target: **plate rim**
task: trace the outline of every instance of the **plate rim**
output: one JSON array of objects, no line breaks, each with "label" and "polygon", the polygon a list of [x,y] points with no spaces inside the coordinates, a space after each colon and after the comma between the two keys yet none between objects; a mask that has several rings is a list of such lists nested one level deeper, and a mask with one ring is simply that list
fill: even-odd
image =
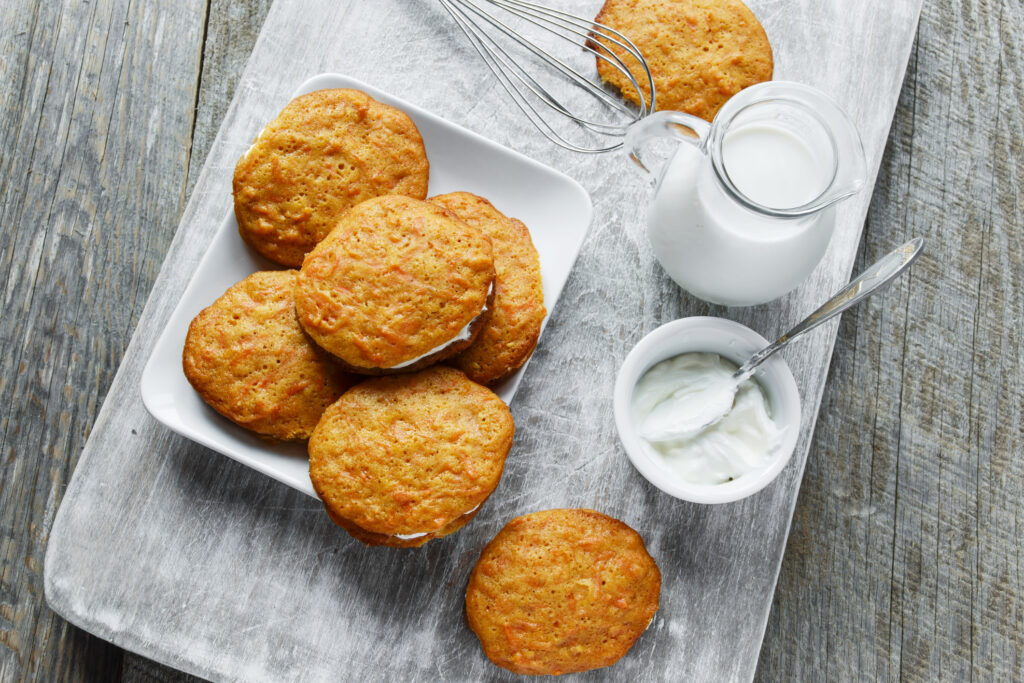
[{"label": "plate rim", "polygon": [[[351,88],[361,90],[378,100],[397,108],[414,118],[428,120],[433,124],[451,130],[496,154],[512,158],[528,167],[559,178],[582,202],[581,229],[573,247],[564,279],[557,284],[555,300],[545,303],[547,309],[542,325],[538,343],[559,300],[592,226],[593,216],[593,201],[588,191],[576,180],[567,174],[405,100],[350,76],[336,72],[324,72],[306,79],[292,93],[289,99],[317,90],[328,88]],[[144,407],[152,417],[171,431],[309,496],[316,497],[308,478],[298,481],[270,464],[219,443],[204,430],[182,420],[175,409],[158,403],[156,399],[160,393],[152,388],[156,364],[164,357],[160,352],[167,345],[171,326],[187,302],[196,279],[207,270],[208,262],[216,258],[210,247],[227,230],[234,219],[233,205],[221,220],[196,267],[156,339],[143,368],[138,385]],[[506,403],[513,401],[524,372],[532,359],[532,355],[509,381],[515,382]],[[248,437],[260,438],[218,414],[225,423],[221,427],[230,431],[236,430]]]}]

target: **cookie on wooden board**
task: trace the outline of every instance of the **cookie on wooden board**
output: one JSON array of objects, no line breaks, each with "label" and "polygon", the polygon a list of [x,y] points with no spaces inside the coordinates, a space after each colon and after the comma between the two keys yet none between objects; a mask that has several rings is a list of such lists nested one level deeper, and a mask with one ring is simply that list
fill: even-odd
[{"label": "cookie on wooden board", "polygon": [[493,247],[495,270],[494,299],[489,318],[475,341],[466,349],[449,360],[449,364],[459,368],[475,381],[485,384],[496,382],[520,368],[531,355],[537,344],[545,314],[539,257],[526,226],[520,221],[505,216],[486,199],[467,192],[457,192],[433,197],[430,201],[445,207],[465,222],[478,229],[490,238]]},{"label": "cookie on wooden board", "polygon": [[421,135],[412,120],[403,112],[353,89],[326,89],[296,97],[263,130],[235,167],[233,186],[235,213],[242,239],[266,257],[285,266],[300,267],[304,256],[333,228],[337,220],[352,206],[373,197],[394,193],[424,199],[427,193],[429,165]]},{"label": "cookie on wooden board", "polygon": [[[772,79],[773,55],[766,33],[751,10],[740,0],[607,0],[594,20],[618,31],[630,38],[646,59],[655,85],[657,109],[682,111],[710,121],[727,100],[744,88]],[[637,93],[624,74],[603,59],[597,59],[598,72],[602,79],[620,89],[624,97],[639,105]],[[624,58],[648,101],[650,96],[646,75]]]},{"label": "cookie on wooden board", "polygon": [[469,345],[486,321],[486,313],[493,294],[494,266],[490,239],[443,208],[428,202],[397,195],[371,199],[350,209],[331,232],[305,259],[296,283],[295,298],[299,322],[318,344],[336,356],[349,370],[367,374],[412,371],[451,356]]},{"label": "cookie on wooden board", "polygon": [[356,380],[341,370],[327,353],[316,347],[299,325],[294,310],[293,293],[296,271],[256,272],[230,288],[222,296],[193,319],[188,330],[183,352],[183,368],[187,379],[205,401],[219,413],[241,426],[266,437],[282,440],[303,440],[309,437],[325,409],[336,400]]},{"label": "cookie on wooden board", "polygon": [[415,547],[464,527],[498,485],[514,434],[514,424],[507,406],[495,394],[454,368],[435,366],[416,373],[373,378],[356,385],[326,410],[309,443],[310,475],[313,486],[332,519],[360,541],[372,545]]},{"label": "cookie on wooden board", "polygon": [[658,567],[645,548],[642,538],[626,524],[596,511],[581,509],[556,509],[527,514],[510,521],[484,549],[471,574],[466,593],[466,618],[492,663],[519,674],[547,675],[578,672],[612,665],[626,653],[651,622],[659,605],[661,579]]}]

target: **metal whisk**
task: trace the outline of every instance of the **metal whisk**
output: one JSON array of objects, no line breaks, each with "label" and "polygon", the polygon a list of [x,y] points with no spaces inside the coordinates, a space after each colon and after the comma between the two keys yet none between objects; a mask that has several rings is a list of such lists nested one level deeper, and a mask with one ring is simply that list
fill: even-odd
[{"label": "metal whisk", "polygon": [[[438,0],[452,17],[508,94],[536,128],[553,142],[569,150],[584,153],[600,153],[618,149],[628,127],[655,109],[654,83],[647,62],[632,41],[618,31],[578,16],[523,0]],[[635,108],[604,88],[593,75],[587,76],[569,62],[573,54],[557,55],[543,43],[551,37],[556,44],[568,43],[577,47],[576,56],[599,59],[611,65],[625,76],[638,95],[640,105]],[[571,104],[556,96],[542,82],[553,76],[569,82],[574,88],[560,90],[576,100]],[[646,95],[629,63],[644,80],[651,97]],[[528,36],[525,30],[532,30],[538,37]]]}]

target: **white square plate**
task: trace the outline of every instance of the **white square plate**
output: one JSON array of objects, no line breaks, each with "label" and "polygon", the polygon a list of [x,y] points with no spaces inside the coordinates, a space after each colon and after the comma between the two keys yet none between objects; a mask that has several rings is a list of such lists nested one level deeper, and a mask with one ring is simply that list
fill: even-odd
[{"label": "white square plate", "polygon": [[[550,314],[570,273],[591,220],[592,206],[588,193],[577,182],[563,174],[401,100],[351,78],[336,74],[323,74],[306,81],[293,96],[327,88],[356,88],[409,114],[423,137],[430,164],[429,196],[463,190],[486,197],[504,214],[521,219],[529,228],[540,257],[545,302]],[[225,218],[153,350],[142,375],[141,392],[145,406],[155,418],[174,431],[314,497],[304,444],[270,444],[223,418],[205,404],[184,377],[181,358],[188,325],[195,316],[237,282],[256,271],[278,268],[245,245],[239,236],[233,210]],[[512,400],[523,374],[523,368],[494,389],[507,404]]]}]

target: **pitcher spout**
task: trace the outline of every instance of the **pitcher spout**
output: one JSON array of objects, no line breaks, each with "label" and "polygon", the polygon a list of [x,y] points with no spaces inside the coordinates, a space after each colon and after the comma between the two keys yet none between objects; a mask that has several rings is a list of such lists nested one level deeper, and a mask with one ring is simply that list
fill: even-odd
[{"label": "pitcher spout", "polygon": [[864,187],[867,179],[866,157],[861,139],[853,123],[843,111],[833,105],[833,111],[823,110],[822,114],[827,120],[831,131],[835,153],[835,173],[831,182],[815,203],[822,209],[854,195]]}]

